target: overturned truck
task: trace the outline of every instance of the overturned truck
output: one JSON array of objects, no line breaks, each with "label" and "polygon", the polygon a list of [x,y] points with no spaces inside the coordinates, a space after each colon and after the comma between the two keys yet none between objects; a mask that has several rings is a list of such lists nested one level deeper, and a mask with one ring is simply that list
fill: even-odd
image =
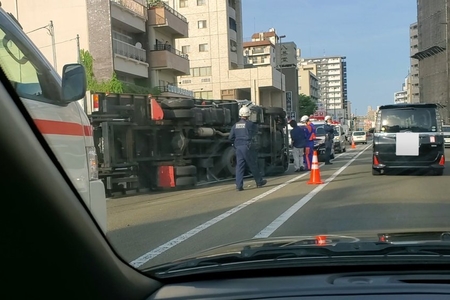
[{"label": "overturned truck", "polygon": [[239,120],[238,111],[244,105],[248,106],[251,111],[251,120],[259,125],[259,133],[254,139],[259,150],[258,161],[262,174],[267,175],[282,174],[288,169],[289,159],[286,130],[286,114],[282,108],[257,106],[248,101],[226,100],[212,100],[153,97],[149,95],[92,93],[91,98],[92,111],[89,116],[94,130],[94,139],[98,154],[99,176],[103,181],[108,195],[133,191],[141,192],[155,189],[192,187],[201,182],[213,182],[233,178],[235,174],[235,152],[228,138],[231,127]]}]

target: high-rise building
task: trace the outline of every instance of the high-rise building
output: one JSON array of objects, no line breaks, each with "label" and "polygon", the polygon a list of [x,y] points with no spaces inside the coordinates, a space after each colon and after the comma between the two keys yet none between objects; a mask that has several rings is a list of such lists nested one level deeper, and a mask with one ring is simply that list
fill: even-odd
[{"label": "high-rise building", "polygon": [[412,57],[418,52],[418,29],[417,22],[410,25],[410,69],[409,73],[410,79],[410,85],[408,98],[408,102],[413,103],[420,103],[419,82],[419,64],[418,60]]},{"label": "high-rise building", "polygon": [[[169,5],[174,5],[176,10],[186,17],[189,23],[189,37],[177,40],[176,48],[189,55],[190,65],[190,74],[178,78],[178,86],[195,91],[196,98],[213,99],[250,99],[260,105],[285,107],[285,80],[279,70],[274,65],[248,66],[244,67],[243,42],[242,9],[241,0],[214,1],[194,0],[180,0],[178,1],[169,1]],[[248,50],[253,54],[261,50],[258,45]]]},{"label": "high-rise building", "polygon": [[439,103],[447,107],[441,111],[445,124],[450,124],[450,78],[449,74],[450,68],[450,57],[449,53],[450,45],[450,0],[417,0],[418,50],[418,52],[412,56],[419,60],[419,74],[420,102],[426,103],[429,102]]},{"label": "high-rise building", "polygon": [[332,115],[334,120],[344,120],[348,119],[347,106],[347,74],[346,57],[340,56],[331,56],[327,57],[305,58],[300,58],[300,64],[304,65],[313,64],[317,65],[317,73],[316,75],[318,79],[320,88],[320,100],[325,107],[327,114]]}]

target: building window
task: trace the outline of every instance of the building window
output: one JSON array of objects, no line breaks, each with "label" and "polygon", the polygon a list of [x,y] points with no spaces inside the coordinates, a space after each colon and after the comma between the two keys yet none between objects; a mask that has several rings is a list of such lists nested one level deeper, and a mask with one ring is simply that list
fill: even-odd
[{"label": "building window", "polygon": [[187,7],[188,7],[188,0],[179,0],[179,6],[180,8]]},{"label": "building window", "polygon": [[199,21],[198,22],[198,28],[200,29],[207,28],[207,24],[206,20],[201,20]]},{"label": "building window", "polygon": [[252,50],[253,53],[256,54],[263,53],[265,52],[265,48],[263,47],[254,47]]},{"label": "building window", "polygon": [[199,52],[208,52],[208,44],[199,44]]},{"label": "building window", "polygon": [[211,76],[211,68],[210,66],[208,67],[203,67],[191,68],[190,72],[191,76],[196,77],[200,77]]},{"label": "building window", "polygon": [[190,46],[188,45],[184,45],[186,46],[182,46],[182,53],[184,54],[188,54],[190,51]]},{"label": "building window", "polygon": [[199,91],[194,93],[194,97],[198,99],[212,99],[212,91]]},{"label": "building window", "polygon": [[190,84],[191,82],[191,80],[182,80],[182,84]]},{"label": "building window", "polygon": [[206,0],[197,0],[197,6],[201,6],[206,5]]},{"label": "building window", "polygon": [[237,33],[237,25],[236,20],[230,17],[229,18],[229,27],[230,29],[236,31]]},{"label": "building window", "polygon": [[230,39],[230,51],[233,52],[237,52],[237,42],[235,41]]},{"label": "building window", "polygon": [[228,3],[231,8],[236,9],[236,0],[228,0]]}]

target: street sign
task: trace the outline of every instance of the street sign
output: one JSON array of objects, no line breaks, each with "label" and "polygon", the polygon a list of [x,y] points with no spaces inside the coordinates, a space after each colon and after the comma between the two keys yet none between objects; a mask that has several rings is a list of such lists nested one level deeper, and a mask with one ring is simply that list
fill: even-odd
[{"label": "street sign", "polygon": [[286,94],[286,111],[289,112],[293,110],[292,107],[293,109],[292,96],[292,91],[286,91],[285,96]]}]

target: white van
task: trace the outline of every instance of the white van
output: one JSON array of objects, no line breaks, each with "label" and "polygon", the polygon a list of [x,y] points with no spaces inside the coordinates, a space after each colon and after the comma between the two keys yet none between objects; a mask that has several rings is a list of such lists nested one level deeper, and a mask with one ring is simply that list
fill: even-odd
[{"label": "white van", "polygon": [[0,66],[33,119],[38,129],[43,135],[67,174],[104,232],[106,232],[106,202],[104,185],[98,177],[97,157],[92,135],[93,131],[87,116],[77,101],[84,97],[86,89],[86,74],[83,66],[78,64],[64,65],[62,79],[48,61],[25,34],[17,21],[0,7]]}]

